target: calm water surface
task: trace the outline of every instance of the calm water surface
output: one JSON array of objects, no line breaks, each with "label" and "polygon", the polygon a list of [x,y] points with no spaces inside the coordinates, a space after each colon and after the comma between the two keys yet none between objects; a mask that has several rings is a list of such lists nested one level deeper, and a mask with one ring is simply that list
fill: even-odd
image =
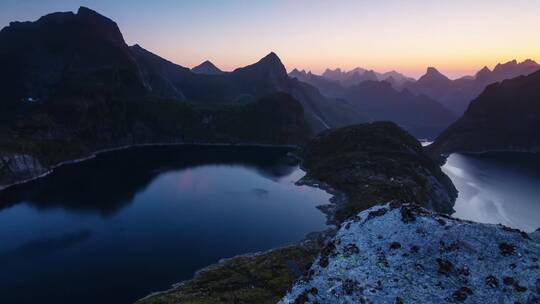
[{"label": "calm water surface", "polygon": [[526,231],[531,232],[540,227],[540,154],[505,152],[495,152],[482,154],[452,154],[443,167],[444,171],[452,180],[459,192],[455,207],[455,217],[486,223],[499,223]]},{"label": "calm water surface", "polygon": [[318,189],[293,185],[304,173],[285,154],[291,150],[282,148],[170,146],[136,148],[103,154],[94,159],[60,168],[47,177],[0,192],[0,303],[130,303],[152,291],[167,289],[172,283],[190,278],[195,271],[223,258],[254,251],[268,249],[302,239],[309,232],[325,229],[325,217],[315,206],[328,202],[330,195]]}]

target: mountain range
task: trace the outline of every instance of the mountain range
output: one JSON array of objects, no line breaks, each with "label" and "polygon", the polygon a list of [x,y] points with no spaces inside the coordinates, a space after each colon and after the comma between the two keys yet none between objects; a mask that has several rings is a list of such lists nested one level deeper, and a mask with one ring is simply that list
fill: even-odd
[{"label": "mountain range", "polygon": [[[358,68],[352,71],[328,70],[322,76],[294,69],[289,75],[278,56],[272,52],[253,64],[225,73],[208,61],[192,69],[175,64],[137,45],[127,46],[116,22],[82,6],[77,12],[55,13],[44,16],[34,22],[14,22],[0,31],[0,82],[2,86],[0,93],[0,154],[37,156],[45,163],[50,164],[110,146],[152,142],[186,141],[296,143],[322,130],[363,122],[392,120],[418,137],[433,138],[456,119],[457,115],[437,102],[452,96],[464,97],[481,90],[481,86],[499,79],[529,72],[539,67],[531,60],[520,63],[514,61],[499,65],[492,71],[484,67],[475,77],[450,80],[432,67],[416,82],[404,83],[401,89],[396,88],[396,78],[403,82],[408,78],[396,72],[382,74]],[[502,100],[514,82],[504,82]],[[471,121],[469,112],[458,122]],[[530,121],[535,121],[531,113],[522,112]],[[482,96],[499,87],[491,85]],[[60,145],[64,148],[62,153],[53,153]],[[478,113],[476,106],[471,108],[472,113]],[[520,110],[526,106],[507,111]]]},{"label": "mountain range", "polygon": [[454,152],[479,152],[495,150],[540,151],[540,109],[540,70],[527,76],[520,76],[516,78],[489,85],[483,93],[472,101],[464,115],[439,136],[429,148],[434,154],[448,154]]},{"label": "mountain range", "polygon": [[377,72],[372,70],[368,70],[363,68],[358,67],[349,71],[343,71],[339,68],[334,69],[336,70],[327,69],[323,72],[322,76],[328,79],[335,80],[339,82],[344,86],[349,86],[356,85],[364,81],[386,81],[392,84],[393,88],[399,89],[407,82],[415,81],[415,79],[404,75],[398,72],[393,71],[382,73]]},{"label": "mountain range", "polygon": [[[311,73],[294,69],[288,75],[318,88],[322,94],[328,97],[344,100],[358,111],[363,114],[367,121],[378,121],[385,120],[395,122],[419,138],[434,138],[459,117],[434,100],[426,96],[412,94],[408,89],[398,90],[388,81],[369,80],[361,81],[354,85],[346,86],[341,82]],[[334,76],[342,72],[326,70]]]},{"label": "mountain range", "polygon": [[479,95],[489,84],[524,75],[530,74],[540,69],[540,65],[531,59],[518,63],[515,59],[506,63],[501,64],[497,64],[493,70],[486,67],[477,72],[475,76],[469,77],[464,77],[454,80],[449,79],[433,67],[429,67],[424,75],[415,82],[404,83],[404,87],[416,94],[422,94],[428,96],[442,104],[449,109],[460,115],[466,110],[470,102]]},{"label": "mountain range", "polygon": [[14,22],[0,31],[0,43],[5,46],[0,51],[0,64],[4,67],[0,79],[7,89],[0,91],[1,108],[19,111],[29,106],[21,100],[36,101],[47,107],[69,99],[72,104],[78,99],[104,99],[117,98],[126,100],[148,98],[170,99],[195,104],[232,104],[237,105],[249,103],[276,92],[285,92],[293,96],[303,105],[306,118],[314,131],[359,121],[358,115],[345,103],[325,98],[314,88],[289,78],[283,65],[275,53],[269,54],[256,63],[230,72],[221,72],[210,63],[206,62],[192,70],[173,63],[146,50],[139,45],[127,46],[118,27],[115,22],[87,8],[81,7],[76,14],[71,12],[49,14],[34,22]]}]

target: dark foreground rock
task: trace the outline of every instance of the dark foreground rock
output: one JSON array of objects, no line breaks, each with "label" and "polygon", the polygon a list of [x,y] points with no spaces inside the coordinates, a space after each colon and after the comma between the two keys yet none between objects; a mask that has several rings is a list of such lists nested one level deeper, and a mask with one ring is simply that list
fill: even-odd
[{"label": "dark foreground rock", "polygon": [[378,203],[398,199],[417,202],[421,205],[440,212],[451,213],[457,192],[451,181],[441,170],[439,166],[430,159],[416,139],[393,123],[387,122],[378,122],[352,126],[324,132],[311,141],[304,150],[303,156],[305,160],[303,164],[307,172],[305,180],[314,180],[322,182],[347,195],[348,199],[346,203],[336,204],[331,212],[335,220],[340,222]]},{"label": "dark foreground rock", "polygon": [[467,222],[436,214],[415,205],[391,203],[381,207],[374,207],[358,214],[356,218],[344,222],[335,237],[331,238],[305,277],[297,282],[289,293],[281,300],[280,304],[317,303],[497,303],[540,303],[540,232],[525,234],[505,227]]}]

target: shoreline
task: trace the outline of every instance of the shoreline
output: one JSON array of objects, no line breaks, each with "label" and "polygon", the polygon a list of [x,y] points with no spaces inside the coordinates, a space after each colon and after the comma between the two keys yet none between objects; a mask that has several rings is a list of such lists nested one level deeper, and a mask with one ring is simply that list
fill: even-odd
[{"label": "shoreline", "polygon": [[273,147],[280,148],[278,147],[287,148],[298,149],[301,147],[297,145],[275,144],[239,143],[217,143],[203,142],[199,143],[195,142],[190,143],[184,142],[159,142],[155,143],[146,143],[126,145],[110,148],[97,150],[89,155],[87,156],[71,160],[67,160],[48,167],[46,171],[34,177],[22,180],[5,185],[0,185],[0,192],[11,187],[23,184],[45,177],[54,172],[54,170],[62,166],[74,164],[86,161],[94,158],[101,154],[125,150],[132,148],[145,147],[149,147],[156,146],[154,147],[175,146],[227,146],[250,147]]},{"label": "shoreline", "polygon": [[[456,151],[448,153],[439,153],[438,155],[443,158],[446,159],[452,154],[483,154],[488,153],[505,152],[509,153],[513,152],[518,153],[525,153],[540,154],[540,148],[536,149],[490,149],[478,151],[468,151],[464,150],[460,151]],[[429,152],[429,147],[432,145],[427,145],[429,146],[423,146],[423,148]]]}]

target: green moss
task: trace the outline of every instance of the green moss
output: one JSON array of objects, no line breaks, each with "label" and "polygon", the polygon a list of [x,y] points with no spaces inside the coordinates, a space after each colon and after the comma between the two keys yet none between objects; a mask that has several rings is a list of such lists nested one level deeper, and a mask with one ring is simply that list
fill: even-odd
[{"label": "green moss", "polygon": [[257,255],[237,257],[226,261],[200,273],[193,279],[174,289],[140,300],[136,304],[158,304],[181,303],[185,304],[248,303],[276,303],[285,294],[292,283],[308,270],[319,251],[319,247],[311,241],[303,244],[278,249]]}]

